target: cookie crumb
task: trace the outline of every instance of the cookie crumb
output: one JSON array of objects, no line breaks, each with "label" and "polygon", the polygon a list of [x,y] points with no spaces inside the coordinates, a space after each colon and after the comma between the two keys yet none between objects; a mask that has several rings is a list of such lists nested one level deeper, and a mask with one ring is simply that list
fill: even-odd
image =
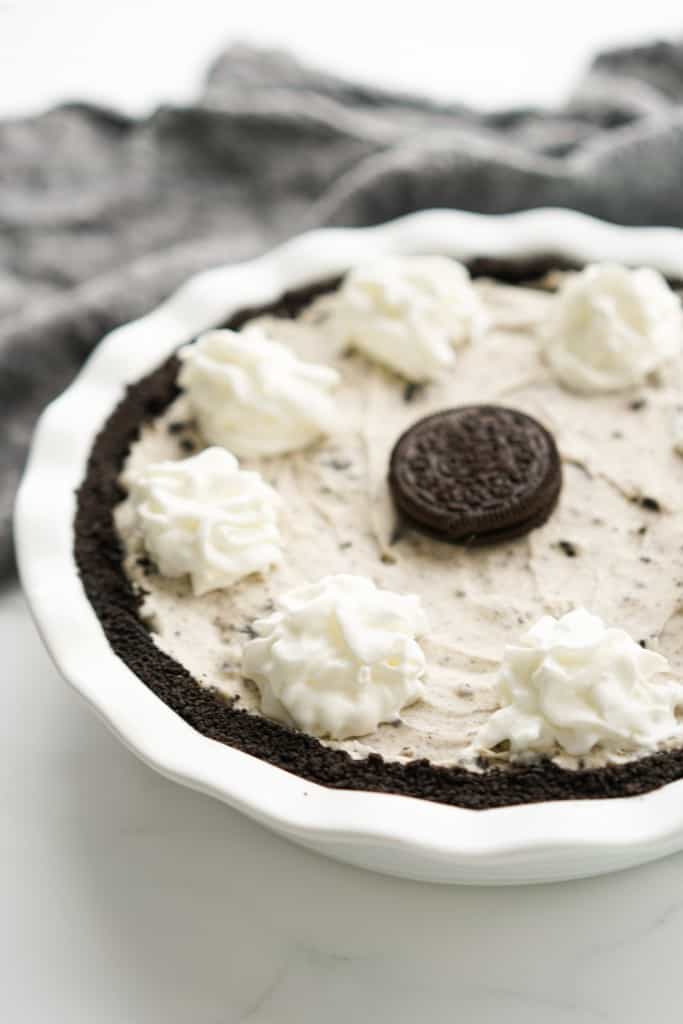
[{"label": "cookie crumb", "polygon": [[560,540],[557,545],[560,550],[568,557],[573,558],[578,555],[578,551],[576,546],[572,542],[565,540]]},{"label": "cookie crumb", "polygon": [[389,545],[392,546],[399,542],[403,537],[405,533],[405,527],[402,522],[398,522],[394,527],[391,533],[389,540]]},{"label": "cookie crumb", "polygon": [[167,429],[168,434],[172,435],[176,435],[181,433],[186,430],[189,424],[184,421],[174,421],[169,423]]},{"label": "cookie crumb", "polygon": [[417,382],[411,381],[406,383],[403,393],[403,398],[406,403],[412,402],[424,390],[424,385]]}]

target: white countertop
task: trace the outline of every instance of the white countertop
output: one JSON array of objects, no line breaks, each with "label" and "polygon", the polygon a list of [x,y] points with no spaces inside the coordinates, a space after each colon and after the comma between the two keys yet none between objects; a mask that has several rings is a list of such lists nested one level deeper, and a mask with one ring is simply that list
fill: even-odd
[{"label": "white countertop", "polygon": [[[0,1012],[8,1024],[237,1024],[380,1023],[585,1024],[596,1021],[663,1024],[680,1022],[679,965],[683,933],[683,855],[610,877],[560,885],[502,889],[448,888],[392,880],[328,862],[277,839],[221,804],[169,783],[143,766],[114,740],[60,680],[44,651],[16,588],[0,593],[0,646],[5,700],[0,725],[4,770],[0,778]],[[140,110],[164,99],[182,100],[193,94],[204,62],[226,40],[239,37],[283,46],[295,39],[300,54],[336,70],[489,106],[533,99],[554,103],[569,88],[579,65],[596,46],[680,27],[678,2],[652,0],[645,8],[607,2],[592,9],[590,32],[572,4],[548,18],[546,4],[518,2],[492,20],[490,7],[472,5],[465,21],[426,0],[416,29],[396,7],[350,5],[365,15],[362,34],[345,19],[330,32],[328,8],[310,3],[280,5],[254,0],[233,16],[227,5],[198,0],[190,8],[165,4],[164,44],[149,63],[150,43],[163,13],[161,0],[104,6],[72,0],[56,5],[27,0],[0,0],[0,116],[27,112],[78,94]]]}]

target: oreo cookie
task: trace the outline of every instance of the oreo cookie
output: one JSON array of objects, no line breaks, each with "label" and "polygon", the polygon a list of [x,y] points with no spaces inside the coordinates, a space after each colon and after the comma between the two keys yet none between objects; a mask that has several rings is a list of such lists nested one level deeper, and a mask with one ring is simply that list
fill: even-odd
[{"label": "oreo cookie", "polygon": [[390,458],[389,483],[394,500],[401,514],[424,531],[450,542],[485,545],[516,538],[545,523],[556,505],[562,485],[561,461],[553,436],[537,421],[519,410],[493,405],[473,405],[446,410],[429,416],[412,425],[397,441]]}]

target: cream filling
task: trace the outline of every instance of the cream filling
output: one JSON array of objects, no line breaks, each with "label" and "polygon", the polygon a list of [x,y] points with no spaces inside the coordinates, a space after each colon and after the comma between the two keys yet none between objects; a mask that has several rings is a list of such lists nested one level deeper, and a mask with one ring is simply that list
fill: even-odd
[{"label": "cream filling", "polygon": [[[374,751],[387,760],[426,758],[437,764],[461,763],[476,770],[471,741],[496,704],[494,683],[503,648],[543,614],[558,616],[580,604],[665,655],[678,679],[683,672],[683,459],[674,452],[676,411],[680,403],[680,362],[637,391],[603,396],[577,396],[559,387],[539,358],[539,328],[554,298],[551,293],[482,280],[476,285],[492,324],[488,333],[457,354],[454,365],[435,382],[417,389],[408,401],[405,381],[360,355],[339,351],[322,328],[330,297],[319,298],[295,321],[266,318],[274,336],[305,358],[335,366],[343,378],[336,396],[339,431],[309,449],[281,457],[241,460],[242,468],[258,470],[282,497],[283,564],[266,576],[251,576],[228,589],[194,597],[188,583],[149,574],[139,562],[144,553],[129,499],[116,508],[116,521],[125,546],[125,570],[145,594],[142,611],[158,647],[185,666],[201,685],[213,687],[252,713],[259,713],[257,690],[240,673],[241,651],[253,620],[269,613],[274,596],[303,582],[339,572],[370,576],[380,588],[421,595],[433,629],[421,642],[428,664],[424,699],[404,710],[399,720],[361,738],[327,743],[360,758]],[[469,549],[431,539],[397,522],[386,482],[389,453],[400,433],[418,419],[443,407],[495,401],[527,411],[553,431],[564,460],[564,485],[558,507],[547,523],[522,539],[491,548]],[[138,469],[155,460],[187,457],[179,441],[191,439],[201,448],[205,445],[190,428],[179,434],[167,428],[191,418],[182,396],[157,420],[145,425],[123,469]],[[603,764],[606,756],[597,750],[581,763]],[[578,759],[558,754],[558,763],[576,768]],[[642,498],[654,499],[661,511],[644,508]],[[640,398],[646,403],[636,411],[630,405]]]}]

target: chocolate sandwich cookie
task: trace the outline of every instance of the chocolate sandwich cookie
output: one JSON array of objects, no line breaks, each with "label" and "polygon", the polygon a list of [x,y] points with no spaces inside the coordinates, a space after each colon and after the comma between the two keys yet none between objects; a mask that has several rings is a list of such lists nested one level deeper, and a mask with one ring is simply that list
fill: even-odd
[{"label": "chocolate sandwich cookie", "polygon": [[562,482],[561,460],[553,436],[533,418],[517,410],[495,405],[473,405],[446,410],[427,417],[414,424],[397,441],[390,459],[389,483],[397,508],[418,527],[442,539],[460,543],[489,544],[516,538],[543,524],[551,513],[558,499]]}]

